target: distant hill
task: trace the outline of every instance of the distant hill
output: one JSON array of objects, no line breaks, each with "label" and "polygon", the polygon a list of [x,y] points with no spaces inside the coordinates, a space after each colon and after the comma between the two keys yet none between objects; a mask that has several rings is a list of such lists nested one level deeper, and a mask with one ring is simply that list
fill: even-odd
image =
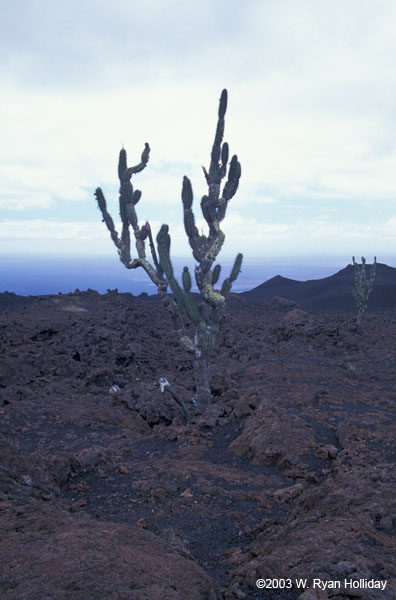
[{"label": "distant hill", "polygon": [[[316,312],[356,312],[355,300],[351,292],[354,288],[355,268],[351,264],[335,274],[321,279],[304,281],[299,281],[282,277],[278,275],[249,291],[240,293],[241,297],[253,300],[270,300],[275,296],[279,296],[295,302],[302,308]],[[378,262],[372,291],[369,300],[367,312],[396,311],[396,269]],[[366,276],[370,275],[371,265],[366,265]]]}]

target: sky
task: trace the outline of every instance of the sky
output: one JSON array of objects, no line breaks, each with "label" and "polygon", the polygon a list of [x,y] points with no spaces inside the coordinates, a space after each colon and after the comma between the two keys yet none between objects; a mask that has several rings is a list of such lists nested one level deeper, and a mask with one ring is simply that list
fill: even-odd
[{"label": "sky", "polygon": [[32,260],[37,255],[112,255],[116,253],[93,196],[96,187],[102,186],[112,218],[118,223],[118,155],[122,145],[127,149],[129,165],[138,163],[146,141],[152,146],[148,167],[132,179],[133,186],[143,192],[136,210],[141,223],[149,220],[155,234],[163,222],[169,224],[173,256],[191,254],[182,223],[181,185],[184,174],[192,180],[197,224],[206,233],[207,227],[200,214],[200,198],[207,190],[201,167],[208,166],[221,90],[228,89],[225,138],[243,166],[239,190],[230,202],[222,228],[226,236],[222,256],[231,257],[237,253],[265,259],[293,256],[342,256],[347,264],[353,255],[381,259],[396,256],[396,2],[390,0],[179,0],[0,0],[2,17],[0,27],[0,256],[20,255]]}]

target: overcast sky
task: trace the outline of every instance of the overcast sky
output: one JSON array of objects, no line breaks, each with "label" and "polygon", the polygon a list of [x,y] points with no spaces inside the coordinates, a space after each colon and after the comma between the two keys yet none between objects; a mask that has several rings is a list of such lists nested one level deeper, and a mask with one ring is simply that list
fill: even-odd
[{"label": "overcast sky", "polygon": [[110,211],[118,222],[118,153],[124,143],[131,166],[138,162],[146,141],[152,148],[149,166],[132,181],[142,192],[137,214],[142,222],[149,219],[155,232],[164,221],[170,225],[173,255],[190,254],[182,224],[181,185],[183,174],[192,179],[197,218],[200,198],[206,191],[201,165],[208,165],[221,90],[226,87],[229,93],[225,138],[243,166],[239,191],[231,201],[222,227],[227,237],[222,255],[231,256],[242,250],[245,256],[266,257],[305,255],[345,256],[345,264],[353,256],[396,256],[396,2],[392,0],[147,0],[1,0],[0,49],[0,254],[111,254],[116,252],[93,198],[95,187],[103,187]]}]

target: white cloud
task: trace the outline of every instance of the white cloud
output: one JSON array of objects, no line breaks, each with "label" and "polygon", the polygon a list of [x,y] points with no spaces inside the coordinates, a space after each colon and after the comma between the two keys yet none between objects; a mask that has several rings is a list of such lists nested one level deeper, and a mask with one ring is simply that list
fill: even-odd
[{"label": "white cloud", "polygon": [[106,229],[101,223],[73,222],[55,222],[42,219],[32,219],[28,220],[8,221],[0,222],[0,237],[4,240],[24,239],[35,240],[58,240],[62,239],[69,240],[106,238]]},{"label": "white cloud", "polygon": [[22,213],[27,207],[34,209],[41,208],[48,209],[52,207],[54,203],[51,195],[47,192],[39,192],[32,190],[29,191],[29,196],[27,199],[26,196],[27,190],[22,185],[19,192],[16,185],[12,186],[3,186],[2,192],[0,194],[0,209],[5,210],[21,211]]},{"label": "white cloud", "polygon": [[[97,186],[102,186],[112,212],[117,217],[117,158],[123,143],[131,163],[138,162],[146,140],[152,149],[149,166],[134,179],[134,185],[144,193],[138,208],[139,218],[172,225],[174,252],[188,252],[181,221],[181,183],[183,175],[191,176],[197,209],[205,187],[200,165],[208,165],[215,125],[218,99],[223,85],[230,89],[225,138],[242,163],[242,179],[238,193],[231,203],[223,226],[227,234],[225,250],[233,255],[241,242],[245,252],[280,253],[298,247],[316,249],[318,240],[328,253],[341,246],[349,248],[359,240],[373,246],[395,245],[384,214],[381,223],[366,224],[356,206],[375,207],[377,221],[382,210],[389,214],[396,194],[396,82],[394,75],[396,4],[389,0],[303,1],[201,2],[174,0],[139,2],[92,0],[53,3],[48,0],[19,0],[3,16],[1,41],[0,82],[2,86],[0,170],[0,209],[13,211],[12,228],[38,241],[39,221],[25,219],[25,211],[41,209],[49,216],[41,221],[45,239],[68,240],[78,239],[104,241],[107,234],[95,208],[92,193]],[[60,223],[59,204],[69,208],[75,223]],[[327,214],[337,210],[337,220],[318,219],[315,212],[318,203]],[[87,218],[87,207],[92,205],[92,223],[85,223],[79,211]],[[287,224],[281,210],[289,210]],[[0,222],[0,232],[10,236]]]},{"label": "white cloud", "polygon": [[[135,95],[101,97],[85,96],[76,100],[63,96],[33,95],[27,103],[20,97],[9,93],[6,104],[8,108],[2,131],[3,144],[1,177],[3,195],[17,193],[19,198],[16,208],[37,206],[37,190],[53,198],[60,197],[66,200],[85,200],[89,189],[101,185],[115,199],[118,193],[117,166],[119,150],[124,142],[131,164],[138,162],[146,140],[150,142],[152,150],[148,168],[134,179],[135,186],[143,191],[146,206],[164,202],[176,205],[180,202],[181,181],[184,173],[191,177],[196,198],[206,191],[200,165],[208,164],[216,117],[217,94],[207,94],[204,102],[196,102],[202,119],[191,121],[188,107],[194,102],[193,93],[184,91],[183,101],[177,103],[174,99],[183,96],[182,90],[161,89],[162,111],[147,109],[159,90],[146,90]],[[393,149],[368,159],[367,153],[376,130],[368,119],[324,119],[301,114],[297,121],[291,114],[280,115],[269,110],[261,115],[259,105],[249,100],[250,112],[246,115],[242,105],[231,108],[233,97],[230,93],[230,114],[226,126],[226,138],[230,143],[231,151],[237,151],[242,163],[243,175],[239,192],[233,202],[253,202],[260,205],[295,195],[368,199],[378,198],[393,199],[396,192]],[[242,96],[249,98],[256,96],[254,88]],[[137,121],[131,116],[134,112],[144,115]],[[259,192],[260,188],[272,189],[270,194]]]},{"label": "white cloud", "polygon": [[[237,252],[241,252],[246,256],[256,257],[314,254],[336,254],[357,255],[370,253],[378,255],[390,255],[396,227],[396,217],[366,225],[332,218],[332,214],[313,219],[301,219],[293,223],[265,222],[233,212],[224,222],[222,228],[227,237],[219,259],[233,257]],[[64,253],[111,254],[117,253],[104,223],[72,222],[67,223],[46,221],[42,219],[0,222],[0,251],[8,254],[23,247],[34,253],[55,252]],[[191,256],[191,252],[183,225],[179,222],[169,222],[172,257]],[[154,237],[158,232],[162,221],[152,220],[151,225]],[[197,228],[207,234],[207,226],[204,220],[197,218]],[[116,229],[120,232],[120,227],[116,223]],[[150,255],[148,246],[146,255]]]}]

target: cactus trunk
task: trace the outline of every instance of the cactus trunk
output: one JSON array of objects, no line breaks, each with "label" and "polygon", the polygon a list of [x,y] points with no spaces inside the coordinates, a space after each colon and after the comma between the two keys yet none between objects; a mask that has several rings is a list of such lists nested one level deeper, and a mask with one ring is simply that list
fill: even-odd
[{"label": "cactus trunk", "polygon": [[201,413],[211,402],[212,398],[209,382],[208,369],[208,354],[194,357],[194,368],[196,392],[195,399],[197,406]]},{"label": "cactus trunk", "polygon": [[356,320],[356,324],[357,328],[360,328],[363,322],[365,311],[362,309],[358,309]]}]

